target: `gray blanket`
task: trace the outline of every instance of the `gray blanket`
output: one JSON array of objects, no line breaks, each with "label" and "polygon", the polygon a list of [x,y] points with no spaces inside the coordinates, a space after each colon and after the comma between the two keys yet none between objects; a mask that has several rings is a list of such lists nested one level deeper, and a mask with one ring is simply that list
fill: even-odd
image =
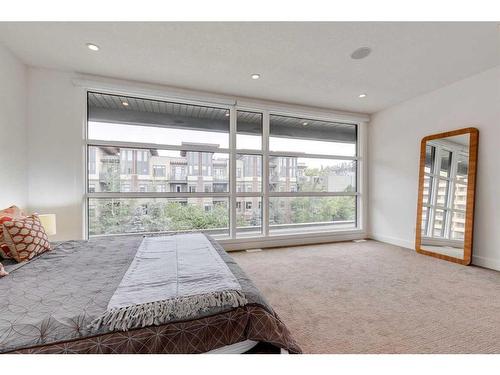
[{"label": "gray blanket", "polygon": [[[71,241],[60,244],[54,243],[55,250],[45,253],[20,267],[16,265],[6,265],[9,275],[0,279],[0,353],[27,347],[77,339],[107,332],[104,326],[94,331],[88,328],[89,324],[104,313],[113,295],[135,256],[144,237],[138,236],[117,236],[92,239],[88,241]],[[214,247],[237,279],[249,304],[259,304],[271,312],[272,310],[258,290],[232,258],[213,240],[209,238]],[[198,313],[195,319],[231,310],[231,307],[214,307]]]},{"label": "gray blanket", "polygon": [[109,330],[119,329],[126,330],[133,328],[162,324],[173,319],[185,319],[190,318],[212,307],[237,307],[245,305],[247,301],[236,278],[207,238],[202,233],[190,233],[170,236],[144,238],[135,257],[108,305],[107,311],[92,323],[97,329],[102,325],[107,326]]}]

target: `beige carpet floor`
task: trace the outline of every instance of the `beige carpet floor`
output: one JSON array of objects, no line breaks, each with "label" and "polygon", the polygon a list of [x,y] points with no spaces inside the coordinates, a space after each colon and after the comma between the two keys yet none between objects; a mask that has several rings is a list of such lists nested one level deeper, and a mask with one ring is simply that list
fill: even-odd
[{"label": "beige carpet floor", "polygon": [[472,266],[467,267],[425,256],[409,250],[374,241],[360,243],[349,242],[273,249],[256,252],[236,252],[231,254],[254,281],[291,331],[305,353],[500,353],[500,272]]}]

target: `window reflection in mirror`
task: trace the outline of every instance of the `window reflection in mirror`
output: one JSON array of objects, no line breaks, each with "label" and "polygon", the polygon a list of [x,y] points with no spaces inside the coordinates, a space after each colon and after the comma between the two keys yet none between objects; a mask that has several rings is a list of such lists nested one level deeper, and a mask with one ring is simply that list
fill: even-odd
[{"label": "window reflection in mirror", "polygon": [[465,134],[457,136],[428,140],[425,146],[425,159],[422,194],[421,235],[421,249],[428,251],[461,259],[464,259],[464,242],[466,226],[466,208],[470,134]]}]

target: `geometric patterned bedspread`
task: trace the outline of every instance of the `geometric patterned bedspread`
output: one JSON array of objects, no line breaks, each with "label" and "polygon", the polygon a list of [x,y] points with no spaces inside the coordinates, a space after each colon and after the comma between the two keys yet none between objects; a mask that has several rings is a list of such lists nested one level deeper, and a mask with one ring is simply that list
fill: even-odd
[{"label": "geometric patterned bedspread", "polygon": [[165,324],[126,331],[88,330],[88,324],[105,311],[109,301],[130,264],[142,240],[142,236],[117,236],[92,239],[88,241],[72,241],[60,244],[56,249],[44,254],[19,268],[10,270],[9,276],[0,279],[0,353],[201,353],[249,339],[269,343],[294,353],[301,353],[300,348],[257,288],[236,263],[214,239],[208,237],[239,282],[248,301],[248,305],[236,308],[213,308],[187,321],[171,321]]},{"label": "geometric patterned bedspread", "polygon": [[149,327],[120,332],[109,333],[87,338],[17,350],[12,353],[43,354],[166,354],[203,353],[223,346],[229,345],[249,339],[256,341],[266,342],[280,348],[286,349],[291,353],[301,353],[301,349],[290,335],[289,331],[276,315],[268,312],[259,305],[247,305],[227,312],[204,318]]}]

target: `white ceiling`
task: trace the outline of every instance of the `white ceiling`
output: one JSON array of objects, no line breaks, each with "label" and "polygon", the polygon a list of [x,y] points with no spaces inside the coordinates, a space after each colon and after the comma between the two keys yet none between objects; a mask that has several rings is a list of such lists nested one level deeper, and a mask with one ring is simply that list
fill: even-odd
[{"label": "white ceiling", "polygon": [[[25,63],[30,65],[201,90],[218,93],[367,113],[372,113],[423,93],[433,90],[500,64],[500,29],[497,23],[380,23],[373,22],[337,23],[7,23],[0,23],[0,41]],[[374,51],[364,60],[352,60],[349,55],[360,46],[370,46]],[[102,49],[96,53],[89,51],[84,44],[88,42],[97,43]],[[260,80],[249,79],[251,72],[263,74]],[[358,94],[368,92],[368,98],[359,99]]]}]

